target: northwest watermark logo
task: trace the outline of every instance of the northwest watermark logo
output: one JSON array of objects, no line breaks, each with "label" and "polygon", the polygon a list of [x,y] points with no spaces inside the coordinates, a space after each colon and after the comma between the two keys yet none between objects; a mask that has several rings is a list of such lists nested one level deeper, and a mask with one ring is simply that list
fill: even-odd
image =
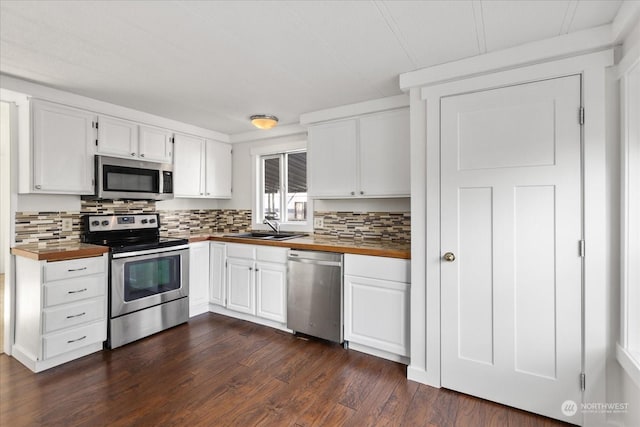
[{"label": "northwest watermark logo", "polygon": [[625,402],[614,402],[610,403],[594,402],[587,402],[578,404],[572,400],[566,400],[561,405],[561,411],[566,416],[573,416],[580,410],[582,414],[593,413],[603,413],[607,414],[620,413],[626,413],[628,409],[629,404]]}]

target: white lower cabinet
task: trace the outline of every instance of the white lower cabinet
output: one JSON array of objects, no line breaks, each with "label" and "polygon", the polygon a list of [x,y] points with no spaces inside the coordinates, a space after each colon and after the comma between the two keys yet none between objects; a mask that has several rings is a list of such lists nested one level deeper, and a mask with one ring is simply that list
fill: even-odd
[{"label": "white lower cabinet", "polygon": [[404,363],[408,363],[409,350],[410,264],[410,260],[346,254],[344,265],[344,336],[350,348]]},{"label": "white lower cabinet", "polygon": [[20,256],[16,256],[16,294],[15,317],[15,337],[12,356],[36,373],[100,350],[106,338],[107,328],[107,254],[103,256],[52,262],[34,260]]},{"label": "white lower cabinet", "polygon": [[204,313],[208,311],[209,293],[209,283],[210,267],[209,269],[210,249],[209,242],[205,241],[190,244],[190,248],[189,253],[190,257],[189,262],[189,316],[192,317]]},{"label": "white lower cabinet", "polygon": [[210,274],[209,303],[221,306],[225,306],[226,293],[225,284],[225,271],[226,249],[226,245],[222,243],[210,242],[210,258],[209,262]]},{"label": "white lower cabinet", "polygon": [[263,323],[260,319],[264,319],[268,325],[283,328],[286,320],[287,282],[287,248],[280,248],[246,244],[231,244],[211,243],[210,265],[211,269],[210,296],[211,310],[226,314],[241,313],[248,316],[242,318]]},{"label": "white lower cabinet", "polygon": [[287,266],[282,264],[262,262],[256,262],[256,286],[257,300],[256,315],[260,317],[282,323],[286,323],[286,311],[287,293],[286,282]]}]

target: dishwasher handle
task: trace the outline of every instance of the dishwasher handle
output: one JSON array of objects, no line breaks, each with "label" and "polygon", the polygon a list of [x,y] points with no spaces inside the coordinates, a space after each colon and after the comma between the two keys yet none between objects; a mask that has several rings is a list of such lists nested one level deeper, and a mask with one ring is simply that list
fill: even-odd
[{"label": "dishwasher handle", "polygon": [[298,262],[300,263],[316,265],[329,266],[341,267],[342,263],[340,262],[326,261],[310,259],[302,258],[295,258],[289,257],[288,260],[290,262]]}]

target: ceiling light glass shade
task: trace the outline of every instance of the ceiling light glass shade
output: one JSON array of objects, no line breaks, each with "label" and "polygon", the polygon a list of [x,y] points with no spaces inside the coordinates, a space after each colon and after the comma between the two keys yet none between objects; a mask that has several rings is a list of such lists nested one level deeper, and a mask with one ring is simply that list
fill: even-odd
[{"label": "ceiling light glass shade", "polygon": [[278,118],[276,116],[268,115],[252,115],[250,118],[252,124],[256,127],[260,129],[270,129],[276,126],[278,122]]}]

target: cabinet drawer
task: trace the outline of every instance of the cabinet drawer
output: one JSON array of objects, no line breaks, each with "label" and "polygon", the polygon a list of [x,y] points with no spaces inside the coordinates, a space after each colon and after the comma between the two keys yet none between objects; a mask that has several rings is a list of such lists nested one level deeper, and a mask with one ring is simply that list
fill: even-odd
[{"label": "cabinet drawer", "polygon": [[95,274],[105,272],[105,262],[103,257],[92,257],[90,258],[85,258],[65,261],[51,262],[46,263],[44,267],[44,281],[46,282]]},{"label": "cabinet drawer", "polygon": [[344,274],[349,275],[365,277],[382,280],[386,280],[405,283],[411,283],[410,260],[382,257],[361,255],[345,254],[344,267]]},{"label": "cabinet drawer", "polygon": [[106,290],[106,276],[102,274],[83,277],[49,283],[45,283],[44,288],[44,307],[50,307],[55,305],[77,301],[104,295]]},{"label": "cabinet drawer", "polygon": [[106,320],[101,321],[47,336],[43,337],[43,356],[45,360],[67,352],[78,349],[90,344],[101,342],[106,340]]},{"label": "cabinet drawer", "polygon": [[250,259],[255,259],[255,246],[248,244],[227,244],[227,257]]},{"label": "cabinet drawer", "polygon": [[256,259],[259,261],[271,262],[283,264],[286,264],[287,260],[288,248],[281,248],[262,246],[256,246]]},{"label": "cabinet drawer", "polygon": [[65,305],[50,309],[43,310],[43,333],[48,333],[81,324],[90,322],[101,319],[105,317],[105,298],[97,298],[90,300],[84,301],[77,303]]}]

